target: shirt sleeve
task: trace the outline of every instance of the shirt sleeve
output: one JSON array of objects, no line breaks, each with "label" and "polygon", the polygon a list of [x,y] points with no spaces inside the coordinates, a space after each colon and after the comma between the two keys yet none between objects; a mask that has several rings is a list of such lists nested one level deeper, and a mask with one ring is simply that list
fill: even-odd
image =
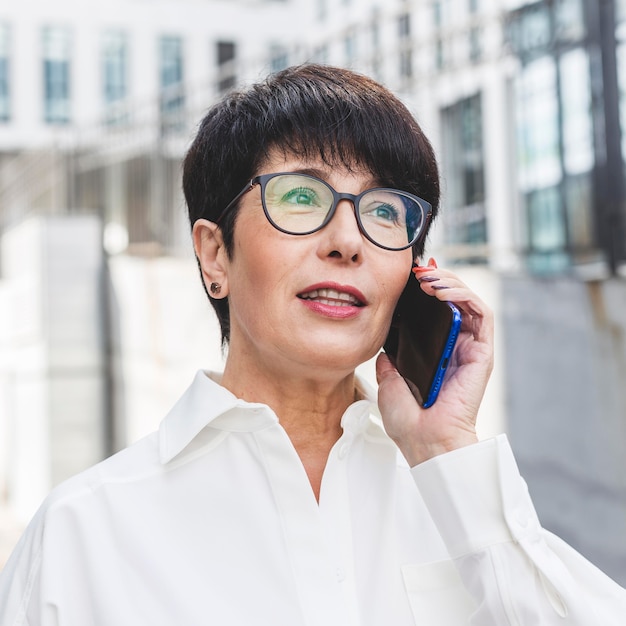
[{"label": "shirt sleeve", "polygon": [[40,613],[40,606],[41,540],[43,528],[43,521],[39,513],[33,519],[19,541],[5,566],[0,573],[0,626],[55,626],[56,621],[44,620]]},{"label": "shirt sleeve", "polygon": [[472,625],[491,626],[519,625],[528,626],[587,626],[598,624],[605,626],[623,626],[626,614],[626,591],[559,538],[542,528],[529,495],[526,484],[520,475],[506,436],[501,436],[441,455],[412,468],[411,472],[462,580],[475,602],[476,609],[467,623]]}]

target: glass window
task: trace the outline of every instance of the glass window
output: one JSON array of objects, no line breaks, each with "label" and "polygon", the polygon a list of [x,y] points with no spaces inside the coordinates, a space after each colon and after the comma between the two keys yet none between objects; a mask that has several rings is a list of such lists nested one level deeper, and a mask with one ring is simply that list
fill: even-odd
[{"label": "glass window", "polygon": [[557,38],[561,41],[579,41],[585,36],[586,32],[583,5],[582,0],[557,0],[555,7],[555,33]]},{"label": "glass window", "polygon": [[476,26],[472,26],[469,30],[469,57],[472,62],[477,62],[481,59],[482,55],[482,42],[483,38],[482,29]]},{"label": "glass window", "polygon": [[127,75],[128,61],[128,46],[126,34],[121,31],[113,30],[103,33],[102,52],[103,98],[106,110],[107,121],[119,121],[122,115],[121,110],[115,110],[126,100],[128,93]]},{"label": "glass window", "polygon": [[327,45],[322,45],[314,49],[312,58],[314,62],[321,64],[326,64],[328,61],[328,49]]},{"label": "glass window", "polygon": [[323,20],[327,17],[327,0],[317,0],[317,16],[318,20],[322,21]]},{"label": "glass window", "polygon": [[527,194],[527,204],[529,223],[529,240],[531,251],[544,253],[562,250],[565,245],[565,231],[563,221],[563,213],[561,205],[561,196],[557,187],[546,187],[548,188],[534,190]]},{"label": "glass window", "polygon": [[236,44],[231,41],[218,41],[217,45],[218,81],[218,92],[223,93],[234,87],[236,83]]},{"label": "glass window", "polygon": [[558,184],[561,178],[561,170],[559,148],[558,100],[556,86],[557,77],[555,61],[550,57],[543,57],[527,65],[521,72],[516,82],[518,124],[517,122],[519,175],[522,190],[547,187]]},{"label": "glass window", "polygon": [[619,113],[621,133],[621,139],[622,157],[626,170],[626,42],[622,42],[617,47],[618,86],[619,92]]},{"label": "glass window", "polygon": [[434,63],[437,70],[443,69],[450,63],[450,40],[444,31],[449,28],[452,22],[452,13],[450,0],[434,0],[432,5],[433,9],[433,20],[435,28],[434,45]]},{"label": "glass window", "polygon": [[4,122],[9,121],[11,116],[10,103],[10,32],[9,25],[0,22],[0,121]]},{"label": "glass window", "polygon": [[399,72],[401,77],[405,79],[412,77],[413,73],[412,43],[411,40],[411,29],[410,14],[406,13],[399,16],[398,21],[399,51]]},{"label": "glass window", "polygon": [[352,66],[356,59],[357,53],[357,49],[356,32],[351,28],[345,35],[343,40],[345,60],[348,67]]},{"label": "glass window", "polygon": [[587,53],[583,48],[575,48],[563,54],[557,59],[548,56],[537,59],[523,68],[517,86],[517,107],[520,186],[525,200],[528,228],[529,264],[532,269],[543,272],[561,270],[567,266],[572,253],[587,251],[593,247],[594,229],[592,217],[593,198],[592,175],[595,159],[594,153],[589,61]]},{"label": "glass window", "polygon": [[161,112],[167,116],[177,124],[180,120],[178,116],[184,107],[184,81],[183,48],[182,38],[178,36],[161,36],[160,41],[160,79],[161,101]]},{"label": "glass window", "polygon": [[70,119],[70,79],[71,35],[69,29],[65,27],[44,27],[42,32],[43,44],[44,103],[44,120],[49,123],[68,123]]},{"label": "glass window", "polygon": [[275,44],[270,47],[270,68],[271,72],[277,72],[284,69],[288,66],[288,53],[287,49],[280,45]]},{"label": "glass window", "polygon": [[376,5],[372,10],[371,14],[370,23],[371,53],[371,69],[372,75],[375,79],[380,80],[382,79],[381,72],[382,68],[381,45],[380,26],[381,18],[379,9]]},{"label": "glass window", "polygon": [[544,54],[551,44],[552,38],[551,18],[550,7],[547,3],[540,2],[533,5],[525,6],[508,25],[507,36],[517,54],[523,57],[528,57],[538,54]]},{"label": "glass window", "polygon": [[563,160],[565,174],[574,175],[590,171],[594,163],[593,133],[591,111],[590,71],[587,53],[583,48],[577,48],[562,55],[559,61],[562,122]]},{"label": "glass window", "polygon": [[398,21],[398,35],[400,39],[404,39],[409,38],[411,33],[411,29],[410,14],[406,13],[399,16]]},{"label": "glass window", "polygon": [[472,244],[485,243],[487,239],[485,204],[484,154],[481,95],[476,95],[460,101],[442,111],[442,116],[444,177],[447,182],[446,207],[446,240],[452,244]]},{"label": "glass window", "polygon": [[443,28],[448,27],[452,24],[453,10],[453,0],[433,0],[434,21],[437,28]]}]

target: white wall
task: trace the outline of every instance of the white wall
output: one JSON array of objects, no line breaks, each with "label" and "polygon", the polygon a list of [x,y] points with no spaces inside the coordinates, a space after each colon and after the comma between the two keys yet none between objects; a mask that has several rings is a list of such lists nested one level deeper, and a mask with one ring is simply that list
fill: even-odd
[{"label": "white wall", "polygon": [[116,448],[124,446],[155,430],[163,417],[191,382],[198,369],[221,371],[223,363],[218,322],[204,292],[195,261],[192,257],[183,259],[163,257],[145,258],[120,255],[109,260],[112,286],[113,337],[116,378],[114,384],[116,423]]},{"label": "white wall", "polygon": [[3,276],[0,297],[4,308],[0,366],[0,425],[5,437],[0,458],[0,488],[7,494],[18,520],[28,519],[52,485],[100,459],[103,452],[102,423],[102,355],[99,323],[100,307],[100,279],[102,268],[101,236],[99,220],[91,216],[34,218],[7,232],[1,242]]}]

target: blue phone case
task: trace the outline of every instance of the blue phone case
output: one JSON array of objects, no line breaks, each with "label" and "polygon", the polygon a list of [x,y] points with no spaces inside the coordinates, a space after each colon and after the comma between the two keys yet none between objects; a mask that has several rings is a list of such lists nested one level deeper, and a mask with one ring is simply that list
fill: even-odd
[{"label": "blue phone case", "polygon": [[412,274],[397,304],[384,349],[406,382],[419,404],[425,408],[433,405],[440,391],[461,326],[461,313],[454,304],[442,301],[423,292],[417,280]]},{"label": "blue phone case", "polygon": [[458,337],[461,323],[461,314],[457,307],[451,303],[445,302],[452,309],[452,319],[447,340],[435,373],[434,378],[427,396],[426,400],[423,405],[424,409],[433,405],[440,391],[448,365]]}]

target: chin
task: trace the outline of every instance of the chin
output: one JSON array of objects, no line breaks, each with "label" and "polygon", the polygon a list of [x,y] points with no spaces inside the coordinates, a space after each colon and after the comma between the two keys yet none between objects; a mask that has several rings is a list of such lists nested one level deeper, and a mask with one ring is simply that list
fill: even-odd
[{"label": "chin", "polygon": [[302,362],[310,367],[318,367],[330,371],[335,370],[339,372],[353,371],[357,367],[371,358],[379,351],[371,347],[365,348],[356,346],[353,344],[343,346],[339,343],[335,343],[329,346],[322,343],[316,344],[314,349],[303,350],[302,355],[306,354]]}]

